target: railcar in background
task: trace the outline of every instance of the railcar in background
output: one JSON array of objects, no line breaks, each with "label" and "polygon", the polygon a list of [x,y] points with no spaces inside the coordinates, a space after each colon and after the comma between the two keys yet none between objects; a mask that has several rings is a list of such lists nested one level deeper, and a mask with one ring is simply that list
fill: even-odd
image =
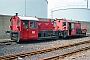
[{"label": "railcar in background", "polygon": [[75,36],[80,35],[78,36],[82,35],[86,35],[86,31],[87,31],[85,26],[82,30],[81,27],[81,23],[78,22],[80,21],[76,21],[72,22],[74,21],[69,21],[65,19],[58,19],[54,20],[54,25],[57,29],[58,30],[60,31],[58,32],[60,37],[61,35],[64,39],[65,38],[68,36]]},{"label": "railcar in background", "polygon": [[68,36],[84,35],[86,34],[86,28],[82,29],[81,28],[81,23],[77,22],[79,21],[73,22],[68,22],[68,20],[62,19],[56,19],[53,21],[50,20],[52,19],[48,19],[48,21],[39,21],[39,19],[35,17],[20,16],[18,16],[17,12],[16,15],[11,17],[10,22],[10,36],[11,40],[16,40],[16,42],[18,42],[22,40],[29,40],[41,38],[53,37],[57,39],[61,36],[61,37],[66,38]]}]

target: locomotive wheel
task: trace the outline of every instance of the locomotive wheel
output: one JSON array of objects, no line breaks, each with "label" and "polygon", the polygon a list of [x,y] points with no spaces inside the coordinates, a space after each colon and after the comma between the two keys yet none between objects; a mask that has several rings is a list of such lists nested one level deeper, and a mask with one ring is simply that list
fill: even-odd
[{"label": "locomotive wheel", "polygon": [[59,37],[59,34],[57,30],[56,33],[55,31],[56,39],[60,38]]},{"label": "locomotive wheel", "polygon": [[20,39],[19,34],[19,32],[15,32],[17,33],[11,33],[10,36],[11,40],[15,40],[18,44],[20,42],[19,37]]},{"label": "locomotive wheel", "polygon": [[20,38],[19,32],[17,32],[16,41],[18,44],[20,41],[19,37]]},{"label": "locomotive wheel", "polygon": [[86,33],[82,34],[85,36],[86,36]]},{"label": "locomotive wheel", "polygon": [[68,37],[66,35],[66,31],[64,30],[62,35],[64,35],[62,37],[64,38]]}]

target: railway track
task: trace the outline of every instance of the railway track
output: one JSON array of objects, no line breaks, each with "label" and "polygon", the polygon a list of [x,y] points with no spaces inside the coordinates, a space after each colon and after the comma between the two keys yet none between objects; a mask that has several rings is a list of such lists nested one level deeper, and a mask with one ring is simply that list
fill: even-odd
[{"label": "railway track", "polygon": [[54,56],[52,56],[45,58],[39,59],[42,60],[58,60],[65,57],[73,54],[79,52],[84,51],[90,49],[90,46],[87,47],[86,47],[79,49],[74,50],[67,52],[61,53],[63,54],[58,54]]},{"label": "railway track", "polygon": [[[11,54],[4,56],[0,56],[0,60],[13,59],[20,57],[31,56],[36,54],[40,54],[53,51],[61,49],[71,48],[70,47],[81,45],[83,44],[87,44],[90,43],[90,40],[89,40],[87,41],[86,41],[75,43],[62,46],[57,46],[55,47],[42,49],[28,52],[23,52],[16,54]],[[42,60],[46,60],[44,59],[48,60],[54,57],[58,57],[57,56],[59,57],[61,55],[63,56],[66,55],[70,54],[70,51],[69,53],[67,52],[69,54],[66,54],[66,51],[65,53],[58,55],[55,56],[42,59]],[[90,49],[90,46],[88,47],[77,50],[73,50],[76,52],[78,52],[80,50],[81,51],[88,49]],[[72,53],[74,53],[73,51]],[[82,50],[82,49],[83,49],[84,50]],[[65,55],[63,55],[63,54],[64,54]]]},{"label": "railway track", "polygon": [[6,45],[11,45],[13,43],[17,43],[13,40],[7,40],[9,41],[4,41],[0,42],[0,44],[1,46]]}]

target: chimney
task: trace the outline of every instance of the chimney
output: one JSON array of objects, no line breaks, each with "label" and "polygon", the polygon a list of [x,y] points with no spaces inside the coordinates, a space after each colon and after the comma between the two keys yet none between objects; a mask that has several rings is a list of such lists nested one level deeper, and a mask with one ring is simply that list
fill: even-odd
[{"label": "chimney", "polygon": [[18,16],[18,13],[16,13],[16,16]]}]

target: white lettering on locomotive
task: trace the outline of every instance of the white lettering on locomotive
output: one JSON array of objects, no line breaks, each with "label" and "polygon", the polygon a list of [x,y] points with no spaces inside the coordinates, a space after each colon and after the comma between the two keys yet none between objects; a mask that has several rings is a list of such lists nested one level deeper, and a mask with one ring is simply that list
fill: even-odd
[{"label": "white lettering on locomotive", "polygon": [[32,34],[35,34],[35,31],[32,31]]}]

